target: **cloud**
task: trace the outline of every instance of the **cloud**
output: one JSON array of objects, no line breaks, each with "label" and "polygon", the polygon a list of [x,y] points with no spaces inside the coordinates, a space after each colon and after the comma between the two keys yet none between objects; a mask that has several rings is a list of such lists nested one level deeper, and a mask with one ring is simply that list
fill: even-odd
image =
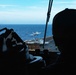
[{"label": "cloud", "polygon": [[6,24],[7,23],[35,23],[35,22],[39,23],[44,22],[45,23],[46,16],[46,12],[42,11],[33,11],[30,10],[26,11],[5,11],[7,12],[4,11],[0,12],[0,16],[1,14],[0,19],[1,24],[2,22]]},{"label": "cloud", "polygon": [[8,5],[0,4],[0,7],[4,8],[9,7],[18,6],[16,5]]},{"label": "cloud", "polygon": [[75,8],[76,6],[76,0],[65,1],[67,0],[62,1],[58,0],[60,1],[54,1],[53,4],[55,7],[55,8],[59,7],[58,8],[64,7],[63,8],[65,7],[66,8]]},{"label": "cloud", "polygon": [[[41,5],[19,6],[19,5],[18,6],[17,5],[0,5],[0,7],[5,8],[5,9],[2,10],[0,10],[0,23],[4,22],[3,23],[34,23],[35,22],[36,23],[37,22],[37,23],[41,23],[44,22],[45,23],[46,15],[47,15],[47,7],[46,6],[41,6]],[[6,7],[10,7],[10,8],[6,8]],[[17,6],[17,7],[14,7],[14,6]],[[6,9],[6,10],[5,10]]]},{"label": "cloud", "polygon": [[[6,23],[45,23],[46,21],[47,12],[48,8],[47,9],[48,5],[48,1],[44,0],[43,1],[42,0],[40,4],[45,4],[43,5],[34,5],[30,6],[32,5],[28,6],[21,6],[20,8],[18,4],[18,6],[16,5],[0,5],[0,7],[4,8],[9,7],[13,7],[7,10],[1,11],[0,12],[0,23],[3,23],[1,22]],[[75,8],[76,6],[76,1],[64,1],[66,0],[62,1],[63,0],[59,1],[54,1],[53,3],[50,19],[50,24],[52,20],[56,13],[60,12],[61,11],[67,7],[71,8]],[[14,7],[17,6],[16,8]]]}]

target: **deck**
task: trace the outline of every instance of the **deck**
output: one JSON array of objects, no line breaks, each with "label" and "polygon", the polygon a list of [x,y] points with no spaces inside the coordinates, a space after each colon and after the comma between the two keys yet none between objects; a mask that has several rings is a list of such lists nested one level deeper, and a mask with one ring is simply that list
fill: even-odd
[{"label": "deck", "polygon": [[[58,48],[56,47],[52,36],[48,37],[44,40],[47,42],[48,42],[48,43],[44,45],[44,49],[43,47],[43,43],[36,43],[38,42],[33,40],[29,41],[25,41],[26,44],[28,45],[29,51],[35,51],[36,49],[40,49],[40,51],[44,51],[42,50],[47,49],[50,51],[48,52],[59,52]],[[39,38],[39,40],[40,40],[40,39]]]}]

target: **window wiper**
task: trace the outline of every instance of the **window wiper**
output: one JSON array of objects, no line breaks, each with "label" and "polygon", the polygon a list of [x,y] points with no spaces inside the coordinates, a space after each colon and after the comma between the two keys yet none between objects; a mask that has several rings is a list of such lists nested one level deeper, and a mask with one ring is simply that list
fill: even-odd
[{"label": "window wiper", "polygon": [[53,0],[49,0],[48,10],[47,15],[46,23],[44,35],[43,48],[44,48],[46,35],[48,22],[49,22],[51,10],[52,8]]}]

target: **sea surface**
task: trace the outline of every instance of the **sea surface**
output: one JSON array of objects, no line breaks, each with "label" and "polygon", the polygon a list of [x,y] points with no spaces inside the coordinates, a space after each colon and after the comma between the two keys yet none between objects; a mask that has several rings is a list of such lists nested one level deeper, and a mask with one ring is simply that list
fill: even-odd
[{"label": "sea surface", "polygon": [[[14,30],[21,38],[21,39],[25,41],[26,40],[32,40],[38,38],[43,38],[44,37],[45,25],[43,24],[8,24],[10,25],[4,24],[6,25],[0,25],[0,29],[4,28],[5,27],[9,28],[7,29],[12,29],[10,28],[14,29]],[[47,27],[47,31],[46,36],[49,37],[47,36],[52,36],[52,25],[48,25]],[[35,34],[36,33],[38,34]]]}]

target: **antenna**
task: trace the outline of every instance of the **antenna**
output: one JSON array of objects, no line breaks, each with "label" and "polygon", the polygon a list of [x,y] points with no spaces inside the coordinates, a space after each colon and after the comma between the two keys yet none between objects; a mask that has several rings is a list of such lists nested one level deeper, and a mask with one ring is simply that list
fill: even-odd
[{"label": "antenna", "polygon": [[52,8],[53,0],[49,0],[48,10],[47,15],[46,23],[44,35],[43,48],[44,48],[46,35],[47,30],[47,26],[50,18],[50,13]]}]

